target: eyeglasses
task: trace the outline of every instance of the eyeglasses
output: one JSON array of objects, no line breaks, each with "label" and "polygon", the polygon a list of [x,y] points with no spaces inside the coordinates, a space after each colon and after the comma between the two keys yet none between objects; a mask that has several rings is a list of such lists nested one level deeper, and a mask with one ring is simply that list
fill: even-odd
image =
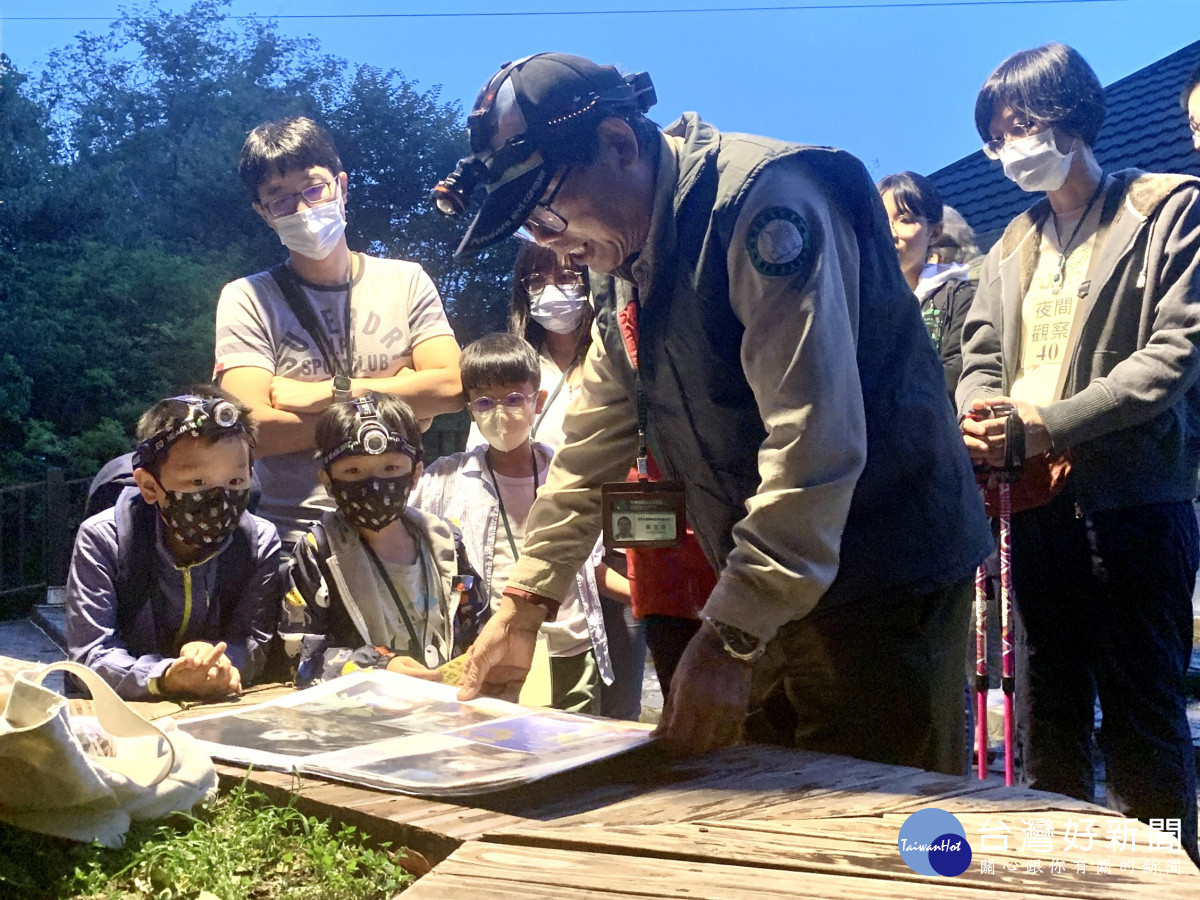
[{"label": "eyeglasses", "polygon": [[480,396],[469,402],[468,407],[477,414],[485,414],[501,406],[507,409],[519,409],[533,402],[537,393],[527,395],[520,392],[513,392],[499,400],[486,396]]},{"label": "eyeglasses", "polygon": [[294,214],[298,210],[299,202],[302,198],[306,205],[310,207],[326,202],[334,197],[334,182],[320,182],[309,186],[298,192],[283,195],[261,204],[273,218],[279,218]]},{"label": "eyeglasses", "polygon": [[569,166],[563,172],[554,188],[547,197],[539,202],[530,213],[524,224],[525,229],[534,237],[538,231],[551,234],[560,234],[566,230],[568,224],[566,219],[552,208],[552,204],[569,176],[571,170]]},{"label": "eyeglasses", "polygon": [[1030,120],[1023,123],[1016,123],[1003,133],[1001,138],[990,140],[983,145],[983,152],[989,159],[999,160],[1001,152],[1007,143],[1027,137],[1041,124],[1035,120]]},{"label": "eyeglasses", "polygon": [[548,286],[553,285],[561,287],[582,287],[584,283],[584,276],[581,271],[569,270],[563,270],[549,273],[535,272],[521,279],[520,283],[532,299],[540,296]]}]

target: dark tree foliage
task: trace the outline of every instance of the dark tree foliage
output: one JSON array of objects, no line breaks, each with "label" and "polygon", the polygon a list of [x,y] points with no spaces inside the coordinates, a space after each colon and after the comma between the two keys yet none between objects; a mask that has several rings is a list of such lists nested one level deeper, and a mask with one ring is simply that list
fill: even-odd
[{"label": "dark tree foliage", "polygon": [[215,302],[223,283],[283,259],[280,242],[254,214],[236,176],[236,156],[249,129],[267,120],[303,113],[325,123],[334,134],[350,177],[348,238],[352,248],[420,261],[434,277],[461,342],[503,326],[512,246],[461,264],[450,255],[463,224],[444,221],[427,203],[428,190],[466,150],[462,109],[440,99],[438,87],[422,90],[398,71],[348,63],[323,53],[317,40],[282,37],[273,23],[231,19],[225,0],[200,0],[178,15],[151,7],[128,10],[102,34],[82,34],[52,55],[41,74],[28,79],[0,55],[0,398],[0,484],[40,478],[47,464],[62,465],[70,475],[88,475],[106,458],[128,449],[136,416],[151,402],[177,387],[210,376]]},{"label": "dark tree foliage", "polygon": [[30,211],[44,199],[53,170],[49,130],[45,110],[28,97],[25,87],[28,77],[16,71],[7,55],[0,54],[0,252],[11,247],[25,231]]}]

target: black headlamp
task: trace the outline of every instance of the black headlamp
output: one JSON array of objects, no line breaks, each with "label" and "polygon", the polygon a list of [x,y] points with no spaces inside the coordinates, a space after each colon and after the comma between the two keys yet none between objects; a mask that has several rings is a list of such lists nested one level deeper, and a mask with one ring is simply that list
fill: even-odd
[{"label": "black headlamp", "polygon": [[237,405],[218,397],[203,398],[193,395],[182,395],[168,399],[186,404],[187,412],[175,426],[161,431],[139,443],[133,458],[133,468],[146,468],[162,458],[173,444],[184,436],[198,437],[207,428],[213,425],[222,430],[228,429],[232,433],[249,433],[248,428],[240,420],[240,413]]},{"label": "black headlamp", "polygon": [[[588,90],[585,82],[570,98],[569,108],[562,107],[558,101],[547,99],[550,88],[541,75],[533,74],[541,61],[562,56],[558,54],[537,54],[502,66],[481,92],[467,120],[472,154],[459,160],[455,170],[435,185],[430,198],[441,213],[450,217],[462,216],[471,207],[473,194],[482,184],[490,189],[511,179],[514,169],[530,170],[545,163],[554,164],[553,152],[569,136],[569,131],[601,116],[621,111],[646,113],[658,100],[649,74],[644,71],[625,77],[612,67],[590,64],[597,74],[593,76],[594,89]],[[495,147],[500,118],[497,102],[506,81],[511,81],[511,95],[525,127]]]},{"label": "black headlamp", "polygon": [[327,453],[318,455],[321,466],[326,469],[341,456],[364,454],[374,456],[390,451],[399,452],[409,457],[415,464],[417,460],[416,449],[404,436],[389,430],[381,423],[375,402],[370,397],[360,397],[353,400],[359,425],[355,437],[345,442]]}]

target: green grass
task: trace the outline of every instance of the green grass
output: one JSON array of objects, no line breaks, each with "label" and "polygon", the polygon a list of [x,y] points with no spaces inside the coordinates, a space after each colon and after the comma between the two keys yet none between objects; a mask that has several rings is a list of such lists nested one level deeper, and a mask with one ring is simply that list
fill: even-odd
[{"label": "green grass", "polygon": [[306,816],[290,806],[272,805],[263,795],[247,791],[243,783],[199,816],[177,815],[162,823],[134,823],[123,848],[115,850],[38,835],[0,824],[0,900],[127,900],[385,900],[409,885],[412,877],[398,865],[405,852],[376,844],[352,826],[332,827],[329,822]]}]

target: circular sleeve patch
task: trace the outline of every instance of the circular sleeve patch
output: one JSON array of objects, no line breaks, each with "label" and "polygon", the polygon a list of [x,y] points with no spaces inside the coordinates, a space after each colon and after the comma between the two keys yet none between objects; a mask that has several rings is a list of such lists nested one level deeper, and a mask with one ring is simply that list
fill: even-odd
[{"label": "circular sleeve patch", "polygon": [[788,207],[776,206],[761,209],[752,221],[746,235],[747,250],[754,268],[763,275],[773,277],[785,277],[803,273],[805,280],[811,268],[813,260],[813,247],[809,227],[805,219],[795,210]]}]

